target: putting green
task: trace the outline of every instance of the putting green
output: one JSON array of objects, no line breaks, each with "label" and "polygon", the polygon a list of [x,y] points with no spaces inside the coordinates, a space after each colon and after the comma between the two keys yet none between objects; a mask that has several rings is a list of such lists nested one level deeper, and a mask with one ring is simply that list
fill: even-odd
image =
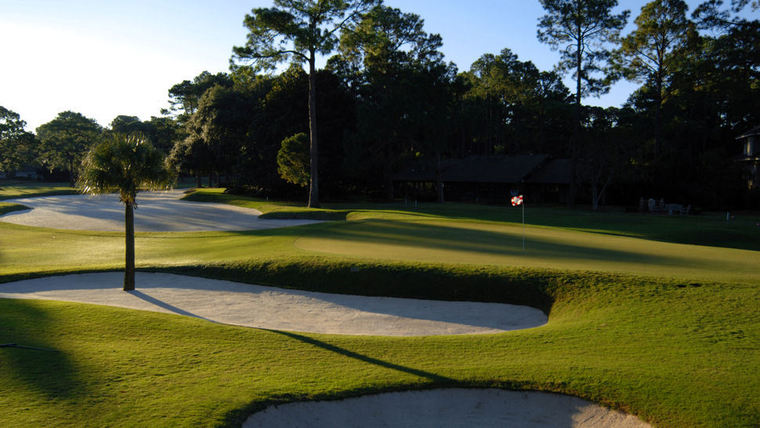
[{"label": "putting green", "polygon": [[[760,281],[760,253],[753,251],[670,243],[613,235],[577,231],[558,228],[529,226],[523,229],[521,225],[456,221],[422,221],[366,220],[333,225],[297,239],[293,245],[306,251],[360,258],[401,261],[477,264],[623,273],[698,281],[708,280],[727,281]],[[523,232],[527,239],[523,251]]]}]

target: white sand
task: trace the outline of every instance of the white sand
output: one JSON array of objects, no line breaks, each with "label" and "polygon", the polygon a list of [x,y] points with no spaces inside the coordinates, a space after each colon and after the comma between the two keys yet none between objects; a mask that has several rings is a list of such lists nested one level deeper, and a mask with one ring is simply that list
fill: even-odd
[{"label": "white sand", "polygon": [[547,323],[547,316],[538,309],[524,306],[490,303],[429,301],[425,300],[344,295],[290,290],[217,280],[168,274],[136,272],[136,292],[122,292],[123,273],[117,272],[57,276],[0,284],[0,298],[44,299],[88,303],[193,316],[221,323],[268,329],[320,333],[362,335],[408,336],[491,333],[536,327]]},{"label": "white sand", "polygon": [[[184,195],[181,189],[161,192],[140,192],[137,197],[138,209],[135,210],[135,230],[139,232],[160,231],[229,231],[265,229],[319,223],[314,220],[263,220],[259,218],[260,212],[254,209],[238,207],[226,204],[193,202],[178,200]],[[80,195],[66,195],[15,199],[3,201],[29,206],[32,210],[16,211],[0,216],[0,221],[30,226],[64,229],[102,231],[124,231],[124,206],[120,203],[116,193],[96,196]]]},{"label": "white sand", "polygon": [[492,389],[437,389],[439,390],[399,392],[365,396],[337,401],[305,402],[290,403],[270,407],[249,417],[243,425],[244,428],[263,427],[317,428],[322,427],[432,427],[604,427],[627,428],[650,426],[634,416],[611,410],[579,398],[550,393],[511,391]]}]

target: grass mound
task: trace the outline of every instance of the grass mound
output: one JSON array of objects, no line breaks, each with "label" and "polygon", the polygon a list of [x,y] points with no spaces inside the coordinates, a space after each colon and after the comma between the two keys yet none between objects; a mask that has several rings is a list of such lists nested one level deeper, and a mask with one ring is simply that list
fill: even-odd
[{"label": "grass mound", "polygon": [[316,208],[307,208],[295,202],[285,202],[269,201],[263,199],[224,193],[223,189],[201,189],[189,193],[181,199],[183,200],[197,202],[208,202],[225,203],[246,208],[256,209],[262,213],[261,219],[303,219],[333,221],[338,220],[345,220],[349,211],[345,210],[326,209]]}]

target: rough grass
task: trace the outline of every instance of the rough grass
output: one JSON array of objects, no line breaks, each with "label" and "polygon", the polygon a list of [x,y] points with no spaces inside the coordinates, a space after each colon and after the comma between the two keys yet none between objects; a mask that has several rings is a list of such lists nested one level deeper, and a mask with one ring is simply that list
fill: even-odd
[{"label": "rough grass", "polygon": [[[177,316],[58,302],[0,300],[0,341],[58,350],[49,352],[0,347],[0,412],[8,425],[235,426],[251,412],[275,402],[352,396],[372,392],[445,386],[485,386],[546,390],[575,395],[628,411],[660,426],[757,426],[760,422],[760,322],[756,314],[760,293],[760,254],[741,233],[746,225],[710,217],[681,218],[543,210],[535,210],[535,220],[528,229],[528,252],[522,252],[521,226],[515,224],[518,214],[504,208],[448,204],[414,211],[378,205],[328,207],[343,216],[343,221],[285,229],[240,233],[165,233],[137,234],[137,255],[140,268],[288,287],[347,293],[522,303],[541,308],[550,314],[547,326],[497,335],[412,338],[352,337],[266,331],[220,325]],[[123,234],[42,229],[0,223],[0,282],[51,273],[121,268],[123,253]],[[312,210],[224,195],[229,201],[269,212],[298,211],[311,216]],[[704,224],[716,229],[715,235],[701,237]],[[744,232],[754,240],[754,228]]]}]

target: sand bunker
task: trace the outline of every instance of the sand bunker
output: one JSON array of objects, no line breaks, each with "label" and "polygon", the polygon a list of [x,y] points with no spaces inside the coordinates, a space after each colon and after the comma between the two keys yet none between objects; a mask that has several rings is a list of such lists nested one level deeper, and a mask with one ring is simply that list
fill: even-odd
[{"label": "sand bunker", "polygon": [[243,427],[448,427],[604,427],[627,428],[650,426],[634,416],[615,411],[578,398],[556,394],[535,392],[509,391],[494,389],[440,389],[438,390],[401,392],[372,395],[337,401],[301,402],[272,406],[249,417]]},{"label": "sand bunker", "polygon": [[547,322],[546,314],[537,309],[525,306],[490,303],[433,301],[425,300],[344,295],[290,290],[194,277],[158,273],[136,272],[136,292],[122,292],[123,273],[117,272],[57,276],[0,284],[0,298],[45,299],[97,304],[191,316],[222,323],[277,330],[319,333],[361,335],[406,336],[494,333],[540,326]]},{"label": "sand bunker", "polygon": [[[266,229],[317,223],[315,220],[263,220],[259,218],[260,212],[254,209],[243,208],[225,204],[182,201],[183,191],[179,190],[161,192],[140,192],[137,197],[138,209],[135,210],[135,228],[137,232],[214,231],[229,231]],[[0,216],[0,221],[30,226],[64,229],[100,231],[124,231],[124,208],[115,193],[97,196],[79,195],[67,195],[16,199],[4,201],[29,206],[31,210],[17,211]]]}]

